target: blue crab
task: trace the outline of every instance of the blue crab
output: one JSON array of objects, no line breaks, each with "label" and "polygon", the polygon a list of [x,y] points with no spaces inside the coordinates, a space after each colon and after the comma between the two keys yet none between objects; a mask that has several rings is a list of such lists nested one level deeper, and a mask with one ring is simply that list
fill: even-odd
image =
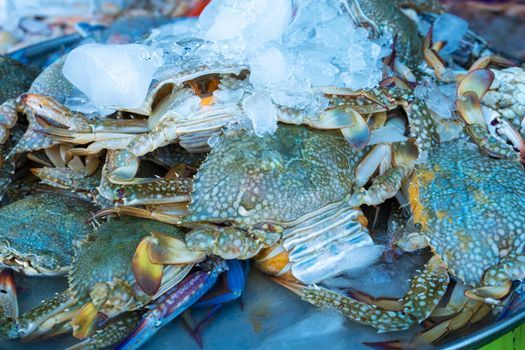
[{"label": "blue crab", "polygon": [[[371,249],[378,253],[382,248],[373,245],[366,226],[366,220],[358,206],[363,203],[378,204],[397,193],[402,181],[414,166],[416,154],[410,152],[415,148],[408,144],[397,145],[394,149],[394,167],[390,158],[382,176],[376,177],[368,190],[363,188],[383,159],[381,152],[358,150],[353,149],[340,134],[334,131],[321,131],[301,126],[281,125],[273,136],[258,137],[241,131],[225,137],[211,152],[199,170],[193,183],[188,216],[175,218],[183,225],[194,228],[180,245],[194,251],[217,255],[227,259],[247,259],[256,255],[264,248],[271,248],[271,253],[261,267],[276,274],[292,273],[294,277],[312,284],[344,269],[344,262],[348,253],[357,248]],[[402,157],[397,157],[399,147],[411,154]],[[119,212],[127,208],[115,208],[104,213]],[[149,238],[145,238],[152,246],[156,244]],[[284,265],[275,267],[284,261]]]},{"label": "blue crab", "polygon": [[[185,264],[179,253],[176,258],[169,252],[174,246],[163,244],[171,237],[183,237],[182,232],[174,226],[158,222],[132,218],[121,218],[104,224],[96,230],[93,235],[86,237],[76,249],[68,276],[69,288],[63,292],[17,318],[0,325],[1,338],[8,339],[21,337],[28,339],[46,335],[50,336],[71,331],[79,338],[87,338],[94,334],[103,319],[112,319],[124,313],[139,310],[169,291],[181,281],[191,269],[194,264]],[[147,236],[155,237],[160,246],[150,251],[140,242]],[[189,252],[185,259],[189,261],[201,261],[204,257],[201,253]],[[98,331],[96,339],[107,341],[111,334],[102,335]],[[118,332],[120,328],[113,324],[109,331]],[[132,316],[124,322],[135,322]]]},{"label": "blue crab", "polygon": [[6,319],[12,319],[18,316],[17,300],[13,277],[9,271],[14,271],[31,276],[58,276],[66,274],[70,267],[72,259],[74,246],[88,234],[90,230],[83,224],[92,214],[95,209],[91,204],[78,199],[51,193],[50,194],[29,196],[0,209],[0,220],[2,224],[0,228],[0,277],[2,288],[5,292],[0,298],[0,323]]},{"label": "blue crab", "polygon": [[9,143],[10,130],[17,124],[18,116],[15,106],[16,104],[15,99],[28,88],[35,77],[37,73],[35,70],[7,57],[0,56],[0,85],[2,88],[0,92],[0,186],[0,198],[2,197],[10,182],[15,169],[15,165],[13,161],[5,158],[11,147]]},{"label": "blue crab", "polygon": [[499,305],[501,301],[511,290],[513,280],[522,280],[525,276],[525,258],[523,254],[525,224],[516,210],[516,205],[521,206],[524,196],[525,174],[521,165],[511,160],[492,159],[480,154],[474,145],[455,140],[444,144],[433,152],[428,162],[417,166],[409,188],[409,199],[414,221],[420,228],[420,234],[412,233],[400,239],[397,244],[401,249],[414,250],[429,246],[434,254],[419,274],[413,278],[409,289],[405,296],[395,304],[369,304],[318,286],[305,286],[287,282],[283,284],[309,302],[315,305],[338,309],[352,320],[372,326],[381,331],[391,331],[408,329],[427,319],[436,309],[446,290],[451,274],[465,285],[463,301],[454,303],[456,314],[419,335],[415,341],[434,341],[448,333],[480,320],[490,312],[492,305]]}]

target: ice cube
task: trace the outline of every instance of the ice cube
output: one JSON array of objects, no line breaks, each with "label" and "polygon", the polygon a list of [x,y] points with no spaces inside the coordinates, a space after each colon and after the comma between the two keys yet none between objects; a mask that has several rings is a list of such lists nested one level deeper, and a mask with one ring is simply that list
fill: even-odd
[{"label": "ice cube", "polygon": [[291,16],[291,0],[214,0],[204,10],[199,19],[204,39],[216,42],[226,40],[239,39],[246,42],[250,46],[261,46],[265,43],[271,41],[279,40],[290,20]]},{"label": "ice cube", "polygon": [[158,67],[162,65],[162,50],[139,44],[115,45],[87,44],[72,51],[67,57],[63,69],[63,73],[66,78],[89,98],[94,105],[101,109],[114,108],[130,109],[139,107],[145,99],[154,74]]},{"label": "ice cube", "polygon": [[260,54],[259,56],[255,57],[251,63],[251,68],[250,81],[253,85],[258,86],[271,87],[280,85],[284,85],[290,76],[291,70],[286,59],[278,48],[274,47],[271,47]]},{"label": "ice cube", "polygon": [[434,112],[436,116],[444,119],[448,119],[452,118],[456,102],[456,88],[455,84],[441,85],[439,86],[433,82],[428,81],[417,86],[414,92],[416,97],[421,100],[425,101],[429,109]]},{"label": "ice cube", "polygon": [[437,18],[433,25],[433,38],[434,42],[445,41],[447,45],[440,51],[440,55],[445,56],[449,55],[458,49],[460,44],[468,30],[468,22],[454,15],[446,13]]},{"label": "ice cube", "polygon": [[258,136],[262,136],[275,133],[277,126],[277,111],[271,99],[270,95],[264,92],[258,92],[253,95],[246,97],[242,104],[244,110],[249,119],[251,120],[254,132]]}]

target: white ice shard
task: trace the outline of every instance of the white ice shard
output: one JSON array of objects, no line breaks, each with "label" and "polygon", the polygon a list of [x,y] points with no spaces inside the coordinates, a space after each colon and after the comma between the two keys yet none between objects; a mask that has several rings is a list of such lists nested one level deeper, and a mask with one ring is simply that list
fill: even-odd
[{"label": "white ice shard", "polygon": [[212,1],[205,9],[201,15],[199,20],[201,27],[203,38],[215,42],[235,39],[247,45],[247,49],[261,46],[266,42],[279,40],[288,24],[291,18],[292,12],[291,0],[222,0],[220,1]]},{"label": "white ice shard", "polygon": [[154,74],[158,67],[162,65],[162,50],[139,44],[117,45],[88,44],[78,47],[67,56],[63,69],[64,76],[82,92],[83,92],[96,107],[103,110],[114,108],[127,109],[139,107],[146,96]]},{"label": "white ice shard", "polygon": [[277,126],[277,111],[269,95],[263,92],[258,92],[244,99],[243,104],[243,108],[246,114],[252,123],[255,134],[259,136],[262,136],[275,133]]},{"label": "white ice shard", "polygon": [[257,87],[266,87],[270,88],[285,85],[290,77],[292,68],[279,48],[275,47],[270,48],[262,51],[259,55],[255,57],[251,63],[250,78],[250,82]]}]

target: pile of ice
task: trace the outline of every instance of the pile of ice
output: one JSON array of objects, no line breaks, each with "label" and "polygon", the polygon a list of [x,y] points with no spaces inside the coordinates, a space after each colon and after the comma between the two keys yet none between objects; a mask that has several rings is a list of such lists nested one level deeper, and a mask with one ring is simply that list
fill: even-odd
[{"label": "pile of ice", "polygon": [[287,0],[227,0],[212,2],[204,11],[199,19],[200,29],[196,35],[210,43],[211,50],[219,53],[227,59],[250,66],[250,81],[255,95],[243,104],[246,114],[252,121],[257,135],[274,132],[276,127],[276,110],[272,104],[305,110],[309,113],[314,113],[324,106],[325,101],[313,92],[316,87],[329,86],[347,87],[353,89],[367,89],[375,87],[382,78],[381,58],[388,53],[380,44],[369,39],[366,29],[356,27],[337,1],[302,0],[294,2]]},{"label": "pile of ice", "polygon": [[[343,10],[339,1],[323,0],[215,0],[210,3],[196,22],[189,20],[179,22],[157,29],[145,44],[163,49],[166,63],[184,68],[185,64],[226,62],[245,65],[250,69],[249,94],[242,103],[246,116],[251,120],[256,134],[261,135],[274,132],[277,124],[277,106],[299,109],[312,114],[326,106],[326,101],[315,88],[326,86],[347,87],[353,89],[367,89],[375,87],[382,78],[381,58],[388,54],[390,42],[383,39],[383,44],[369,39],[367,31],[354,25],[348,15]],[[84,50],[82,55],[71,53],[67,60],[67,67],[72,68],[66,76],[76,86],[101,110],[125,102],[126,106],[141,105],[143,95],[136,90],[136,86],[148,86],[151,82],[151,62],[141,60],[138,52],[113,50],[90,47],[77,50]],[[123,64],[120,56],[133,55]],[[124,82],[116,83],[116,71]],[[110,58],[113,53],[120,57]]]}]

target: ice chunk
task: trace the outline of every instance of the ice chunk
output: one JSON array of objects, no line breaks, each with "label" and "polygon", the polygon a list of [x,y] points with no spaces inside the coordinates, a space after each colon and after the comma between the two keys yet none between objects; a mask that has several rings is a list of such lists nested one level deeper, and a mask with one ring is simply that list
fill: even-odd
[{"label": "ice chunk", "polygon": [[280,85],[284,85],[289,78],[291,73],[291,68],[279,48],[271,47],[263,52],[252,61],[251,66],[250,82],[255,86],[272,87]]},{"label": "ice chunk", "polygon": [[446,13],[437,18],[433,25],[433,38],[434,42],[442,41],[446,42],[446,46],[440,51],[440,55],[445,56],[449,55],[458,49],[461,42],[468,29],[468,22],[454,15]]},{"label": "ice chunk", "polygon": [[243,104],[244,111],[252,123],[253,129],[256,135],[262,136],[275,133],[277,126],[277,111],[269,95],[263,92],[257,92],[257,93],[244,99]]},{"label": "ice chunk", "polygon": [[201,27],[203,38],[214,42],[228,40],[236,39],[250,46],[261,46],[266,42],[279,40],[288,24],[291,18],[292,10],[290,0],[223,0],[219,1],[215,0],[210,3],[205,9],[201,15],[199,20]]},{"label": "ice chunk", "polygon": [[158,67],[162,65],[162,50],[138,44],[118,45],[87,44],[72,51],[67,57],[63,69],[63,73],[66,78],[89,98],[92,103],[99,108],[117,108],[128,109],[140,107],[146,96],[154,74]]},{"label": "ice chunk", "polygon": [[428,81],[417,86],[415,90],[415,95],[417,98],[425,101],[429,109],[435,113],[438,117],[446,119],[452,118],[456,102],[456,88],[455,84],[441,85],[439,86],[433,82]]}]

